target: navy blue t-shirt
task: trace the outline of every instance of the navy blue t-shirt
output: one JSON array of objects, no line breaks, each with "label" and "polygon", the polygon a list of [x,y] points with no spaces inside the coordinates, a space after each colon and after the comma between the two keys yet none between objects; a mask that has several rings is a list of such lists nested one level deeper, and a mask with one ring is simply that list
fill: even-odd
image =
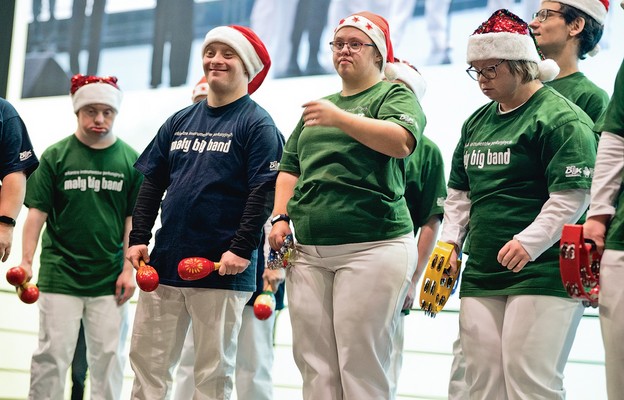
[{"label": "navy blue t-shirt", "polygon": [[158,271],[161,284],[182,287],[200,287],[250,291],[256,290],[255,253],[249,268],[241,274],[220,276],[216,273],[197,281],[184,281],[179,278],[177,271],[178,262],[185,257],[204,257],[217,262],[223,253],[228,250],[239,226],[248,197],[252,189],[266,182],[275,180],[283,146],[283,137],[266,111],[247,95],[226,106],[215,108],[208,107],[206,102],[197,103],[177,112],[167,120],[136,162],[135,167],[159,186],[167,188],[161,207],[161,217],[162,227],[156,232],[155,245],[150,256],[150,264]]},{"label": "navy blue t-shirt", "polygon": [[17,171],[24,171],[27,177],[37,168],[39,162],[34,152],[25,124],[13,106],[8,101],[0,98],[0,180],[4,179],[7,175]]}]

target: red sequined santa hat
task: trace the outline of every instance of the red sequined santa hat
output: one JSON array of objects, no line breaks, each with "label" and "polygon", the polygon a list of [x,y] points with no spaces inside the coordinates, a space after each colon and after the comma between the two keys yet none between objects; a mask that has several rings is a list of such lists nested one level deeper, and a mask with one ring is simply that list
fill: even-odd
[{"label": "red sequined santa hat", "polygon": [[206,97],[208,94],[208,86],[207,81],[205,76],[203,76],[196,85],[193,90],[192,95],[192,102],[195,103]]},{"label": "red sequined santa hat", "polygon": [[353,27],[358,29],[365,33],[372,40],[382,57],[382,62],[381,71],[385,73],[387,63],[394,63],[394,58],[393,47],[390,38],[390,32],[389,25],[386,19],[374,13],[366,11],[361,11],[341,20],[334,31],[334,36],[341,28],[348,27]]},{"label": "red sequined santa hat", "polygon": [[584,12],[596,20],[599,24],[604,25],[607,14],[609,7],[609,0],[554,0],[562,4],[568,5],[573,7]]},{"label": "red sequined santa hat", "polygon": [[526,22],[516,15],[505,9],[495,11],[490,18],[479,26],[468,39],[467,54],[467,62],[470,63],[477,60],[496,59],[530,61],[537,63],[539,68],[539,79],[544,82],[553,80],[558,74],[560,70],[555,61],[551,59],[545,59],[538,46]]},{"label": "red sequined santa hat", "polygon": [[232,48],[241,59],[248,74],[248,93],[252,94],[258,89],[264,80],[271,66],[271,62],[269,54],[265,46],[261,40],[250,28],[236,25],[220,26],[213,29],[206,34],[202,47],[202,55],[209,44],[216,42],[224,43]]},{"label": "red sequined santa hat", "polygon": [[117,78],[113,76],[105,76],[101,77],[95,76],[86,76],[81,74],[77,74],[72,77],[70,92],[72,100],[74,112],[76,113],[83,107],[90,104],[104,104],[110,106],[118,113],[122,98],[122,93],[117,84]]}]

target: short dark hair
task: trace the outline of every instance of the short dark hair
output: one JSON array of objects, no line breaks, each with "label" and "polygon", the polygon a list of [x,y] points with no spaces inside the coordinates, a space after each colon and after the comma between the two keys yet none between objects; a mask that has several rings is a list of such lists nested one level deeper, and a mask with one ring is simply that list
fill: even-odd
[{"label": "short dark hair", "polygon": [[582,60],[586,58],[587,53],[591,51],[599,42],[603,34],[604,26],[586,13],[572,6],[561,3],[560,11],[567,25],[570,24],[578,18],[583,18],[585,22],[584,29],[578,34],[579,44],[578,58]]}]

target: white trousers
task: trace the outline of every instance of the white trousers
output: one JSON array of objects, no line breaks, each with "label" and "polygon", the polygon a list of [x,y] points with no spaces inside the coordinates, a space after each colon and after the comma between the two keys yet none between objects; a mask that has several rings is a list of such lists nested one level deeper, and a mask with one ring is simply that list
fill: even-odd
[{"label": "white trousers", "polygon": [[413,232],[391,240],[353,244],[329,246],[314,246],[298,244],[293,266],[287,270],[287,291],[293,338],[293,356],[303,378],[303,398],[307,400],[345,400],[392,399],[389,371],[397,321],[416,265],[417,253]]},{"label": "white trousers", "polygon": [[[254,316],[252,306],[246,306],[243,311],[242,322],[239,334],[236,359],[235,380],[236,391],[238,400],[271,400],[273,396],[272,376],[273,360],[273,330],[276,314],[275,312],[270,318],[261,321]],[[174,400],[191,400],[193,396],[195,385],[193,374],[195,357],[192,330],[189,330],[182,352],[175,379],[175,385]]]},{"label": "white trousers", "polygon": [[453,360],[451,365],[451,369],[448,390],[448,400],[469,400],[469,389],[465,380],[465,360],[461,345],[459,333],[453,344]]},{"label": "white trousers", "polygon": [[465,356],[466,364],[465,378],[470,390],[470,398],[481,400],[543,400],[564,399],[563,372],[584,308],[578,300],[550,296],[524,295],[516,296],[462,297],[460,307],[460,332],[461,348]]},{"label": "white trousers", "polygon": [[80,328],[80,321],[83,320],[87,349],[87,357],[91,392],[90,398],[94,400],[107,399],[120,399],[122,390],[125,355],[124,348],[128,330],[127,305],[118,306],[113,295],[93,297],[82,297],[42,292],[37,303],[39,308],[39,337],[38,346],[32,357],[29,400],[43,400],[48,399],[63,400],[68,369],[72,361]]},{"label": "white trousers", "polygon": [[251,292],[196,288],[182,288],[160,285],[154,292],[140,292],[135,317],[131,341],[130,360],[135,376],[132,392],[132,399],[153,400],[164,399],[171,395],[172,381],[172,372],[179,359],[185,338],[191,321],[194,339],[195,355],[195,368],[194,375],[195,385],[194,400],[229,399],[232,392],[237,339],[241,323],[243,308],[251,296]]},{"label": "white trousers", "polygon": [[624,251],[605,250],[600,263],[600,280],[599,311],[602,335],[605,351],[606,378],[608,398],[612,400],[624,399],[624,380],[622,374],[624,370],[624,348],[622,342],[624,338],[624,292],[623,288],[624,280]]}]

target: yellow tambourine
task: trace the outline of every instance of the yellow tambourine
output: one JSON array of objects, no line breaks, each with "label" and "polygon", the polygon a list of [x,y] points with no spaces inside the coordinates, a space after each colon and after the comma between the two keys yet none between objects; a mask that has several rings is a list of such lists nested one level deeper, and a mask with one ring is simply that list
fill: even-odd
[{"label": "yellow tambourine", "polygon": [[424,275],[421,288],[420,299],[420,305],[425,314],[434,318],[438,312],[442,310],[447,301],[453,292],[459,275],[459,271],[461,267],[461,260],[458,260],[457,272],[453,275],[449,275],[450,262],[449,262],[454,246],[449,243],[438,241],[429,259]]}]

